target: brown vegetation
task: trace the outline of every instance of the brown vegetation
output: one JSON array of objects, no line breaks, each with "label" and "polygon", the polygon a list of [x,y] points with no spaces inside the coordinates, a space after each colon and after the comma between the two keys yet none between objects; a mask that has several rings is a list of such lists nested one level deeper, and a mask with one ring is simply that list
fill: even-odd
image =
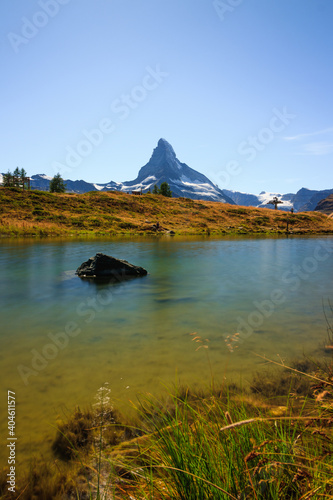
[{"label": "brown vegetation", "polygon": [[332,217],[333,213],[333,193],[326,198],[320,201],[315,209],[315,210],[330,216]]},{"label": "brown vegetation", "polygon": [[[0,188],[0,234],[4,236],[41,236],[88,235],[151,234],[162,233],[168,230],[182,235],[265,234],[283,234],[287,232],[297,234],[333,233],[333,220],[325,215],[317,212],[290,213],[266,209],[225,204],[217,202],[201,201],[184,198],[169,198],[159,195],[146,194],[141,196],[134,196],[119,192],[91,192],[83,194],[62,194],[39,191],[24,191],[14,188]],[[155,229],[158,221],[159,227]]]}]

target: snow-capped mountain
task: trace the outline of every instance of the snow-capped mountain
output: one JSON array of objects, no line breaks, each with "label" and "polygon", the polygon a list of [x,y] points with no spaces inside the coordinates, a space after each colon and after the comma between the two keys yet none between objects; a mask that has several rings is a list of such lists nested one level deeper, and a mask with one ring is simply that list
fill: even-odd
[{"label": "snow-capped mountain", "polygon": [[289,211],[292,207],[296,211],[310,211],[315,210],[318,202],[326,197],[333,192],[333,189],[329,190],[320,190],[322,191],[310,190],[302,187],[296,194],[292,193],[285,194],[266,192],[262,192],[258,195],[244,193],[235,191],[225,190],[222,191],[233,200],[236,204],[246,206],[252,206],[264,208],[270,208],[274,209],[274,206],[267,203],[275,196],[284,203],[279,204],[279,210],[285,210]]},{"label": "snow-capped mountain", "polygon": [[291,200],[296,195],[292,194],[285,194],[267,192],[263,191],[258,195],[250,194],[234,191],[227,190],[223,190],[236,204],[246,206],[252,206],[264,208],[274,208],[273,205],[268,205],[268,202],[276,196],[280,200],[284,202],[279,205],[279,209],[290,210],[293,206]]},{"label": "snow-capped mountain", "polygon": [[[178,160],[172,146],[164,139],[160,139],[157,146],[154,150],[149,162],[140,169],[137,178],[132,181],[119,182],[111,181],[105,184],[89,183],[82,180],[73,181],[68,179],[64,180],[67,192],[80,193],[84,193],[90,191],[110,191],[115,190],[124,192],[141,191],[145,193],[153,189],[154,185],[160,186],[162,182],[168,182],[174,197],[187,197],[193,199],[199,199],[234,204],[234,201],[225,194],[204,175]],[[51,178],[43,174],[39,174],[31,176],[31,187],[34,189],[48,190]]]},{"label": "snow-capped mountain", "polygon": [[100,185],[94,184],[96,189],[105,190],[115,189],[127,192],[135,190],[140,190],[144,193],[152,190],[155,184],[160,186],[163,181],[169,184],[173,196],[178,197],[187,197],[193,199],[216,201],[234,204],[234,202],[227,196],[204,175],[186,165],[178,160],[172,147],[166,140],[161,138],[150,159],[148,163],[141,168],[136,179],[119,184],[111,182],[105,185]]}]

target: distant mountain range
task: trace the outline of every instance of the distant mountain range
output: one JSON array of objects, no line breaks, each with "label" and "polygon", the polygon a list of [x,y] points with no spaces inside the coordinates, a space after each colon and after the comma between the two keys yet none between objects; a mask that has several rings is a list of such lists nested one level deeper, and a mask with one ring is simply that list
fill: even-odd
[{"label": "distant mountain range", "polygon": [[[115,190],[125,192],[139,191],[145,193],[153,189],[155,184],[159,186],[163,182],[167,182],[171,189],[173,196],[221,202],[246,206],[275,208],[267,203],[276,195],[283,202],[279,206],[279,210],[288,210],[292,208],[296,211],[303,211],[314,210],[319,202],[333,193],[333,189],[319,191],[302,188],[296,194],[290,193],[286,194],[262,192],[258,195],[244,193],[225,189],[221,190],[204,175],[178,160],[172,147],[165,139],[161,138],[153,152],[149,162],[141,168],[136,179],[119,183],[114,181],[103,184],[90,183],[83,180],[65,180],[67,192],[78,193],[83,193],[91,191],[110,191]],[[41,174],[31,176],[31,189],[48,190],[52,177]],[[2,181],[2,174],[0,174],[0,184]]]},{"label": "distant mountain range", "polygon": [[315,210],[319,202],[333,193],[333,189],[321,190],[320,191],[301,188],[296,194],[290,193],[286,194],[262,192],[258,195],[248,194],[240,192],[227,190],[223,190],[237,205],[271,208],[275,208],[271,205],[266,204],[275,196],[284,203],[279,204],[279,210],[289,210],[292,208],[296,211],[311,211]]}]

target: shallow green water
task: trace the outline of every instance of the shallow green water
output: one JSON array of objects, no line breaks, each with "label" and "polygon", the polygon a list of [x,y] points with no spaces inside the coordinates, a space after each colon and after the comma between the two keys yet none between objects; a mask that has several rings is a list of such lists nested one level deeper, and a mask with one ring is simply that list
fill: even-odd
[{"label": "shallow green water", "polygon": [[[333,300],[333,237],[264,239],[247,237],[230,239],[173,238],[128,240],[79,240],[0,241],[1,353],[1,463],[7,462],[6,438],[8,434],[6,420],[7,389],[16,392],[17,446],[18,460],[23,461],[40,452],[48,455],[57,415],[61,416],[76,405],[83,406],[92,402],[99,387],[109,381],[115,405],[125,408],[138,393],[148,391],[159,392],[163,386],[177,381],[208,386],[210,381],[210,364],[216,380],[228,379],[246,382],[263,361],[253,353],[265,354],[276,359],[277,354],[288,360],[306,353],[319,354],[327,334],[322,301]],[[147,277],[112,285],[97,285],[80,279],[73,273],[79,265],[98,252],[102,252],[144,267],[150,272]],[[203,344],[192,341],[194,331],[203,339]],[[230,336],[236,333],[239,340],[228,347]],[[209,348],[196,349],[205,343]]]}]

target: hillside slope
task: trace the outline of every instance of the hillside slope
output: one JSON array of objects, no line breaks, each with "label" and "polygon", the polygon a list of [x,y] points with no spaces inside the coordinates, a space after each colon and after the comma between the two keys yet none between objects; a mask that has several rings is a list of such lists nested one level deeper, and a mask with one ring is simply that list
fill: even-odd
[{"label": "hillside slope", "polygon": [[[91,192],[84,194],[56,194],[40,191],[22,191],[16,188],[0,188],[0,235],[5,236],[35,235],[46,236],[69,235],[83,235],[149,234],[158,232],[173,231],[177,234],[264,234],[285,233],[287,229],[295,234],[333,233],[333,220],[325,215],[317,212],[291,214],[263,208],[243,207],[216,202],[194,200],[187,198],[166,198],[160,195],[147,194],[139,196],[118,192]],[[154,225],[158,222],[160,226],[157,231]]]},{"label": "hillside slope", "polygon": [[333,214],[333,194],[330,194],[328,197],[320,201],[315,208],[315,211],[318,211],[327,214],[327,215],[332,214]]}]

